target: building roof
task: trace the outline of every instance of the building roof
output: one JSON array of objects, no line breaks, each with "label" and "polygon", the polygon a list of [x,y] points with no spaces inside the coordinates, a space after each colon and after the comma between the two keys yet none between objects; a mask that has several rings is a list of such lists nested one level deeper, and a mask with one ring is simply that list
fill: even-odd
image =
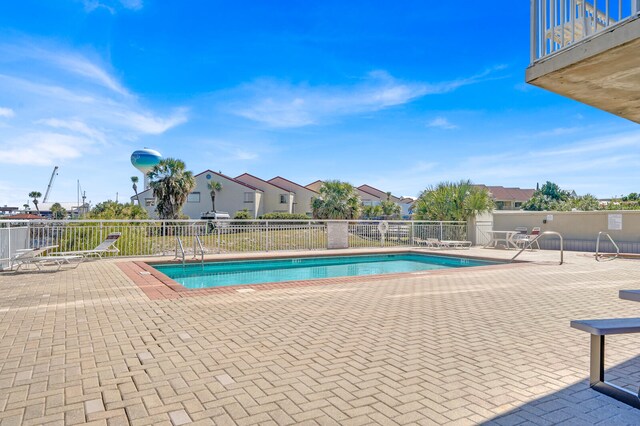
[{"label": "building roof", "polygon": [[379,199],[380,199],[380,196],[367,189],[364,189],[360,187],[355,188],[360,191],[375,197]]},{"label": "building roof", "polygon": [[261,191],[260,189],[244,182],[235,179],[235,178],[226,175],[208,169],[194,176],[196,177],[200,176],[206,173],[211,173],[226,179],[247,187],[251,189]]},{"label": "building roof", "polygon": [[312,192],[317,193],[316,191],[310,188],[306,187],[302,185],[287,179],[281,176],[277,176],[267,181],[271,183],[273,180],[277,179],[281,179],[289,183],[302,189],[304,189]]},{"label": "building roof", "polygon": [[285,191],[289,192],[293,192],[286,188],[280,186],[269,181],[267,181],[255,176],[248,173],[244,173],[233,179],[238,180],[243,176],[247,176],[253,178],[270,185]]},{"label": "building roof", "polygon": [[[232,177],[208,169],[194,176],[197,177],[207,173],[213,174],[218,176],[246,187],[253,190],[262,192],[262,190],[244,182],[237,180]],[[138,192],[138,197],[139,196],[147,192],[152,191],[152,188],[149,188],[143,191]],[[133,195],[130,199],[135,199],[137,195]]]},{"label": "building roof", "polygon": [[4,215],[0,216],[0,219],[7,220],[37,220],[46,219],[42,216],[41,216],[33,214],[23,213],[24,214],[8,215]]},{"label": "building roof", "polygon": [[536,189],[523,189],[516,187],[508,188],[501,186],[496,186],[476,185],[476,187],[483,188],[487,189],[491,195],[494,200],[499,201],[519,201],[524,202],[529,200],[533,195]]},{"label": "building roof", "polygon": [[[374,195],[381,199],[386,200],[387,194],[387,192],[381,190],[371,186],[372,185],[364,184],[360,186],[357,188],[363,191],[372,195]],[[393,199],[395,198],[398,202],[401,199],[391,194],[390,198]]]},{"label": "building roof", "polygon": [[305,188],[309,189],[308,187],[317,183],[321,183],[324,181],[320,180],[315,180],[317,181],[312,182],[305,186]]}]

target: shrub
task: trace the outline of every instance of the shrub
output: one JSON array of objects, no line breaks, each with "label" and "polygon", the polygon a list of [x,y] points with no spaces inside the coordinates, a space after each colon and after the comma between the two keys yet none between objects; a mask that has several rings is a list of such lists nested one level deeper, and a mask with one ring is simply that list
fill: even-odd
[{"label": "shrub", "polygon": [[243,210],[238,211],[234,214],[233,219],[244,220],[248,220],[252,219],[252,218],[248,210],[247,209],[243,209]]},{"label": "shrub", "polygon": [[264,220],[311,220],[308,216],[304,214],[297,214],[282,212],[274,212],[268,213],[263,215],[258,218]]}]

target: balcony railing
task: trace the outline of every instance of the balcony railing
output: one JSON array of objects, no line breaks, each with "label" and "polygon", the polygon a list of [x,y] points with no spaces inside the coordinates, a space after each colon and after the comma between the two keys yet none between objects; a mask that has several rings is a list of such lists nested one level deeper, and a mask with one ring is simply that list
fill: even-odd
[{"label": "balcony railing", "polygon": [[640,0],[531,0],[531,63],[541,60],[578,42],[594,36],[605,30],[637,16],[640,11]]}]

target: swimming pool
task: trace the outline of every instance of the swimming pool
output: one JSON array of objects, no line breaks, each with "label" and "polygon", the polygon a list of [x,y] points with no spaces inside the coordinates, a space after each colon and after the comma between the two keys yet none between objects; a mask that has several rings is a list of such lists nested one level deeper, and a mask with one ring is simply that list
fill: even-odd
[{"label": "swimming pool", "polygon": [[189,289],[211,288],[228,286],[322,279],[327,278],[401,273],[444,269],[494,265],[498,262],[455,257],[436,256],[410,253],[387,254],[343,256],[308,257],[280,259],[212,262],[201,264],[163,264],[153,265],[154,268],[185,287]]}]

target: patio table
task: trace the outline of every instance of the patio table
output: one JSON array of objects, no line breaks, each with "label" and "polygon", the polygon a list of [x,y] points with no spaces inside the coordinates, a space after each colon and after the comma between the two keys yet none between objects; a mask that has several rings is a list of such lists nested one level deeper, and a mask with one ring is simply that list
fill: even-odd
[{"label": "patio table", "polygon": [[506,249],[514,248],[516,249],[518,248],[513,239],[514,236],[520,232],[516,231],[503,231],[496,230],[492,231],[486,231],[491,237],[490,241],[483,248],[497,248],[498,244],[502,242]]}]

